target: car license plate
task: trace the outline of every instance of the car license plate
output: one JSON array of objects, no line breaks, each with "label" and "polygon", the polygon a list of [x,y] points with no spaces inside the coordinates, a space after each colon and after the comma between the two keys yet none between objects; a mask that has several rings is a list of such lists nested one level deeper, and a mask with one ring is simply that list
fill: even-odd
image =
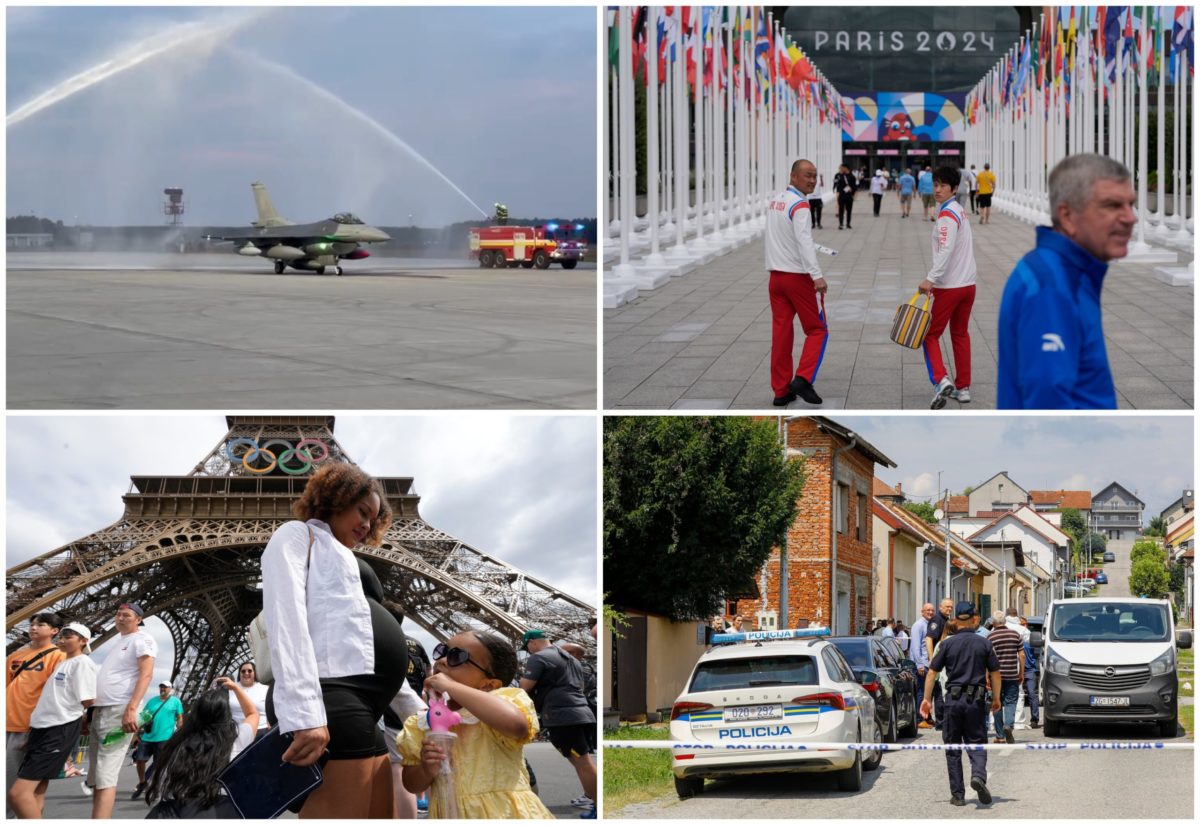
[{"label": "car license plate", "polygon": [[1090,703],[1092,707],[1130,707],[1130,697],[1110,696],[1090,696]]},{"label": "car license plate", "polygon": [[727,707],[724,710],[724,723],[782,719],[782,706],[778,704],[769,704],[767,705],[758,705]]}]

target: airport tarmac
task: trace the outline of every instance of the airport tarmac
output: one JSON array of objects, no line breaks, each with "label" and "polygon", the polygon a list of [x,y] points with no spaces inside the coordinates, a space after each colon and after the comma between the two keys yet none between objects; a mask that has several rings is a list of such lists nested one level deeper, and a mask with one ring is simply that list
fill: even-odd
[{"label": "airport tarmac", "polygon": [[596,268],[590,263],[573,270],[480,269],[463,261],[377,257],[345,263],[345,276],[298,273],[273,274],[269,261],[228,254],[84,253],[28,253],[7,255],[7,396],[9,409],[479,409],[594,409],[596,404]]}]

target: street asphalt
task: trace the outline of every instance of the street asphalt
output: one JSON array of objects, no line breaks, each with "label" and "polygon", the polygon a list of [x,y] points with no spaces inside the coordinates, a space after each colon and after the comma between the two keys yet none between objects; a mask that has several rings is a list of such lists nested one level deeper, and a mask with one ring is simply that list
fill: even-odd
[{"label": "street asphalt", "polygon": [[[604,310],[604,405],[606,409],[770,409],[773,398],[769,372],[771,322],[761,234],[751,242],[616,309]],[[909,219],[902,219],[897,196],[885,195],[880,217],[873,217],[870,198],[862,194],[855,204],[852,230],[839,230],[835,206],[825,205],[822,229],[813,230],[816,243],[839,250],[838,257],[818,256],[829,286],[826,309],[830,335],[815,386],[825,403],[819,407],[793,401],[792,409],[929,409],[932,391],[922,353],[892,344],[889,335],[896,307],[914,294],[932,262],[931,226],[917,203]],[[1194,293],[1190,287],[1166,285],[1153,277],[1156,264],[1113,262],[1106,277],[1102,301],[1106,343],[1121,408],[1186,409],[1194,407]],[[1022,255],[1034,246],[1034,227],[994,210],[987,226],[970,216],[979,281],[970,326],[972,345],[972,403],[950,402],[949,409],[995,409],[999,304],[1005,281]],[[953,375],[948,331],[941,340],[944,356]],[[1193,253],[1176,250],[1182,267],[1192,260]],[[797,327],[794,357],[798,357],[804,333]]]},{"label": "street asphalt", "polygon": [[465,268],[460,262],[437,268],[422,260],[376,258],[346,262],[344,276],[291,273],[275,275],[266,262],[227,255],[50,254],[18,253],[7,258],[7,396],[9,409],[561,409],[596,409],[596,269],[589,263],[569,272],[555,265],[546,270]]},{"label": "street asphalt", "polygon": [[[582,792],[575,772],[568,762],[546,742],[537,742],[525,748],[525,755],[532,766],[538,782],[539,795],[543,803],[560,819],[576,819],[582,811],[569,805],[570,800],[580,796]],[[48,819],[88,820],[91,813],[91,797],[81,792],[81,778],[53,780],[47,792],[45,815]],[[132,801],[130,796],[137,783],[136,770],[131,763],[124,766],[120,775],[114,819],[143,819],[149,809],[143,800]],[[280,818],[295,819],[296,815],[288,813]]]},{"label": "street asphalt", "polygon": [[[856,793],[834,791],[828,774],[774,774],[707,782],[702,796],[680,801],[671,787],[665,785],[659,798],[618,809],[606,806],[605,818],[717,820],[730,821],[751,817],[758,819],[852,819],[885,822],[899,819],[990,818],[1041,820],[1048,819],[1193,819],[1194,754],[1191,750],[1129,751],[1008,751],[988,753],[988,787],[994,797],[991,806],[982,806],[968,787],[966,807],[951,806],[944,752],[910,751],[885,754],[880,769],[863,773],[864,789]],[[1066,736],[1051,741],[1127,741],[1156,739],[1153,725],[1066,726]],[[1040,729],[1015,732],[1018,743],[1048,741]],[[927,728],[915,739],[901,739],[901,743],[941,742],[941,733]],[[969,777],[967,758],[963,755],[964,773]]]}]

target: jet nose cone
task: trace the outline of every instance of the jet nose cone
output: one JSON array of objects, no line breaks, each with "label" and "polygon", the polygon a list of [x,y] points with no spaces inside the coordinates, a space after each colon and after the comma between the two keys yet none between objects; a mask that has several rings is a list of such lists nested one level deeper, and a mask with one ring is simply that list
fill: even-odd
[{"label": "jet nose cone", "polygon": [[387,233],[379,229],[372,227],[365,227],[362,231],[362,240],[365,242],[384,242],[391,239]]}]

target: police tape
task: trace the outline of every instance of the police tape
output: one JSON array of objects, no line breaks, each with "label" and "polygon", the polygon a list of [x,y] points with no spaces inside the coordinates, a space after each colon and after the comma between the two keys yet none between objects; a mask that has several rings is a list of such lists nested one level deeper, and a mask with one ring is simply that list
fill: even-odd
[{"label": "police tape", "polygon": [[1061,742],[987,743],[972,744],[964,743],[846,743],[842,742],[723,744],[687,743],[664,740],[641,740],[625,741],[603,740],[602,747],[612,749],[665,749],[691,751],[759,751],[774,750],[797,751],[859,750],[868,751],[879,750],[888,752],[905,751],[1008,751],[1012,750],[1031,751],[1160,750],[1194,749],[1195,742],[1128,741],[1122,742]]}]

